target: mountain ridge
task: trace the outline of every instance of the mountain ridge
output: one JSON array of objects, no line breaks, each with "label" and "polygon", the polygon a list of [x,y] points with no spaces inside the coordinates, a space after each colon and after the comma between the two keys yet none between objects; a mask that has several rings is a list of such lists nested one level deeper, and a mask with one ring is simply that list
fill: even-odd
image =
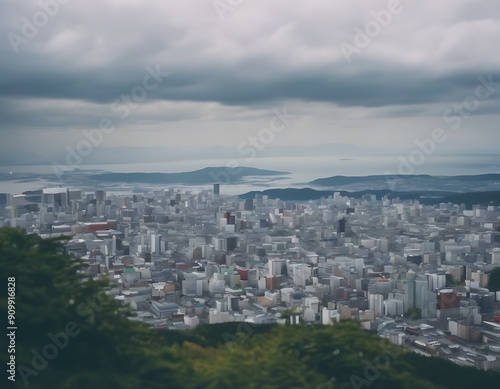
[{"label": "mountain ridge", "polygon": [[218,167],[206,167],[202,169],[187,172],[169,173],[142,173],[138,172],[126,173],[111,173],[113,172],[93,174],[89,178],[90,180],[99,181],[135,183],[145,183],[154,184],[163,183],[168,184],[172,183],[191,184],[199,184],[220,183],[225,184],[241,182],[247,177],[264,176],[279,176],[291,174],[288,172],[261,169],[249,167],[230,167],[220,166]]}]

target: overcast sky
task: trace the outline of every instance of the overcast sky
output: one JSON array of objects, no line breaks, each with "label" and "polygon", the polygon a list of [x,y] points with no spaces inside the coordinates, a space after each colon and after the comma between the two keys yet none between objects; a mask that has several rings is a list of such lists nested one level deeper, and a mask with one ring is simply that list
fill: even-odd
[{"label": "overcast sky", "polygon": [[[367,148],[411,149],[416,139],[430,138],[434,128],[440,127],[448,136],[439,151],[499,151],[500,83],[480,87],[479,77],[500,82],[500,2],[496,0],[394,0],[390,1],[274,0],[84,0],[1,0],[0,8],[0,153],[17,149],[47,153],[57,153],[85,138],[81,130],[97,129],[102,118],[109,118],[117,128],[103,137],[101,146],[160,146],[183,149],[223,146],[235,148],[270,123],[276,109],[295,115],[286,128],[274,134],[272,146],[313,145],[331,142],[348,143]],[[152,68],[161,73],[146,79],[149,90],[144,94],[143,82]],[[127,103],[123,96],[130,95],[134,90],[136,98]],[[43,11],[42,3],[58,4]],[[358,31],[367,31],[371,36],[360,37]]]}]

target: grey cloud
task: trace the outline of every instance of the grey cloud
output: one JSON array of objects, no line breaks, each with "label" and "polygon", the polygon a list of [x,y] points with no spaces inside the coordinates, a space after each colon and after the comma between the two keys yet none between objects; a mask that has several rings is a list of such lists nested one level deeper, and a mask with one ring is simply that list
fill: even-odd
[{"label": "grey cloud", "polygon": [[[70,1],[15,55],[7,37],[8,32],[20,32],[23,17],[30,19],[39,8],[38,1],[4,0],[0,7],[0,130],[22,129],[35,131],[93,126],[100,117],[109,114],[109,104],[139,85],[146,72],[145,67],[158,65],[170,74],[159,87],[148,93],[147,99],[124,126],[154,125],[159,132],[163,123],[192,121],[228,134],[239,123],[257,123],[272,107],[286,104],[316,104],[322,123],[316,122],[319,128],[336,127],[340,111],[343,121],[348,121],[351,108],[364,107],[369,111],[363,121],[342,123],[347,127],[366,127],[370,118],[379,117],[396,120],[411,116],[439,115],[439,107],[459,102],[475,90],[478,75],[494,74],[495,79],[500,80],[500,52],[494,49],[500,29],[500,4],[495,0],[459,0],[410,2],[401,0],[403,13],[393,16],[390,24],[348,63],[340,51],[340,42],[353,43],[355,26],[362,28],[372,17],[369,11],[387,8],[387,1],[362,2],[295,1],[293,7],[285,0],[245,2],[221,22],[209,1],[188,0],[184,1]],[[498,120],[499,89],[486,104],[482,104],[476,115],[491,115],[490,121]],[[306,125],[315,126],[312,117]],[[174,104],[189,104],[181,109]]]},{"label": "grey cloud", "polygon": [[[110,102],[136,85],[144,73],[144,66],[158,63],[173,74],[149,98],[175,100],[216,101],[226,104],[252,104],[267,100],[294,99],[309,101],[328,101],[342,105],[382,106],[396,104],[416,104],[441,100],[453,101],[457,87],[472,87],[479,72],[496,72],[499,58],[482,70],[472,65],[465,69],[445,71],[449,64],[436,61],[439,53],[427,52],[428,65],[403,64],[396,58],[371,58],[368,53],[353,56],[353,62],[349,65],[339,53],[317,63],[308,63],[308,56],[314,57],[318,48],[339,52],[339,41],[335,42],[335,27],[331,25],[332,36],[317,35],[314,18],[303,19],[291,10],[286,11],[290,21],[281,38],[276,38],[285,20],[278,14],[275,22],[268,22],[262,31],[243,32],[231,25],[224,34],[213,10],[204,6],[205,15],[193,14],[192,23],[183,25],[175,20],[174,13],[184,7],[180,3],[165,2],[171,6],[163,6],[153,3],[164,15],[157,15],[146,7],[129,6],[119,7],[110,2],[90,2],[86,6],[74,3],[67,4],[16,57],[8,46],[1,49],[3,71],[0,77],[0,94],[4,96],[82,99],[101,103]],[[402,28],[395,16],[393,26],[389,25],[383,35],[374,39],[374,45],[392,41],[398,46],[398,36],[391,36],[391,27]],[[264,6],[259,2],[236,11],[232,17],[251,24],[251,19],[245,19],[245,9]],[[65,33],[74,31],[74,45],[57,43],[57,36]],[[366,19],[367,11],[359,11],[359,26]],[[14,15],[30,14],[25,8],[21,11],[15,9]],[[401,58],[411,52],[412,46],[400,52]],[[485,7],[497,7],[493,1],[484,2]],[[471,9],[471,3],[465,3],[461,10]],[[203,26],[212,27],[215,32],[203,31]],[[481,59],[476,59],[477,65],[486,63]],[[141,14],[152,19],[140,19]],[[492,39],[486,36],[475,39]],[[185,14],[191,8],[186,5]],[[296,46],[302,47],[298,53]]]}]

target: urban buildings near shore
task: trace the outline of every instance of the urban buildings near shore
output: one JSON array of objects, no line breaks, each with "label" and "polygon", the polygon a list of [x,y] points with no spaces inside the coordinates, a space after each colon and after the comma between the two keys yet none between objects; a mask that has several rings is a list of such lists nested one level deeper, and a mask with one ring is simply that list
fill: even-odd
[{"label": "urban buildings near shore", "polygon": [[290,320],[293,325],[299,322],[330,324],[343,318],[359,319],[363,327],[395,343],[428,355],[438,355],[460,364],[486,369],[500,369],[500,293],[488,290],[490,271],[500,265],[500,206],[475,206],[470,210],[459,204],[422,205],[417,201],[404,201],[367,195],[357,199],[344,197],[337,193],[317,201],[300,202],[271,199],[263,196],[247,199],[223,195],[223,186],[217,186],[198,192],[170,188],[142,194],[113,195],[101,190],[89,193],[70,188],[52,188],[20,194],[0,194],[0,226],[20,227],[45,237],[63,234],[72,237],[65,247],[66,252],[80,257],[89,264],[89,272],[94,276],[102,275],[111,278],[113,286],[108,293],[137,312],[134,318],[156,328],[185,329],[204,323],[239,322],[253,324],[282,323],[281,312],[295,310]]}]

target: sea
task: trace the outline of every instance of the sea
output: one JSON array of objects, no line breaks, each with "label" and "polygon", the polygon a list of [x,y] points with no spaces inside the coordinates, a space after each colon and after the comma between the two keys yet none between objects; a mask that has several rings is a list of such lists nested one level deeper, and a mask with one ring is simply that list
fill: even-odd
[{"label": "sea", "polygon": [[[79,172],[80,180],[68,182],[63,177],[57,176],[51,165],[22,165],[0,166],[0,193],[18,194],[30,190],[34,190],[50,187],[76,187],[89,192],[96,190],[96,183],[85,180],[86,175],[107,172],[123,173],[127,172],[162,173],[187,172],[207,167],[244,166],[288,172],[289,175],[252,177],[242,182],[225,184],[221,179],[221,194],[236,195],[255,190],[290,187],[301,188],[311,186],[307,183],[315,179],[336,176],[362,176],[396,174],[427,174],[437,176],[473,175],[492,173],[500,173],[500,154],[476,155],[461,155],[429,156],[416,164],[411,162],[407,156],[390,155],[343,158],[331,156],[269,157],[255,158],[250,161],[229,161],[225,159],[203,159],[150,163],[130,163],[97,165],[83,164],[76,167]],[[99,188],[115,194],[146,192],[163,188],[175,187],[176,189],[198,191],[209,189],[211,185],[192,185],[168,184],[162,185],[99,183]],[[230,168],[226,171],[231,172]]]}]

